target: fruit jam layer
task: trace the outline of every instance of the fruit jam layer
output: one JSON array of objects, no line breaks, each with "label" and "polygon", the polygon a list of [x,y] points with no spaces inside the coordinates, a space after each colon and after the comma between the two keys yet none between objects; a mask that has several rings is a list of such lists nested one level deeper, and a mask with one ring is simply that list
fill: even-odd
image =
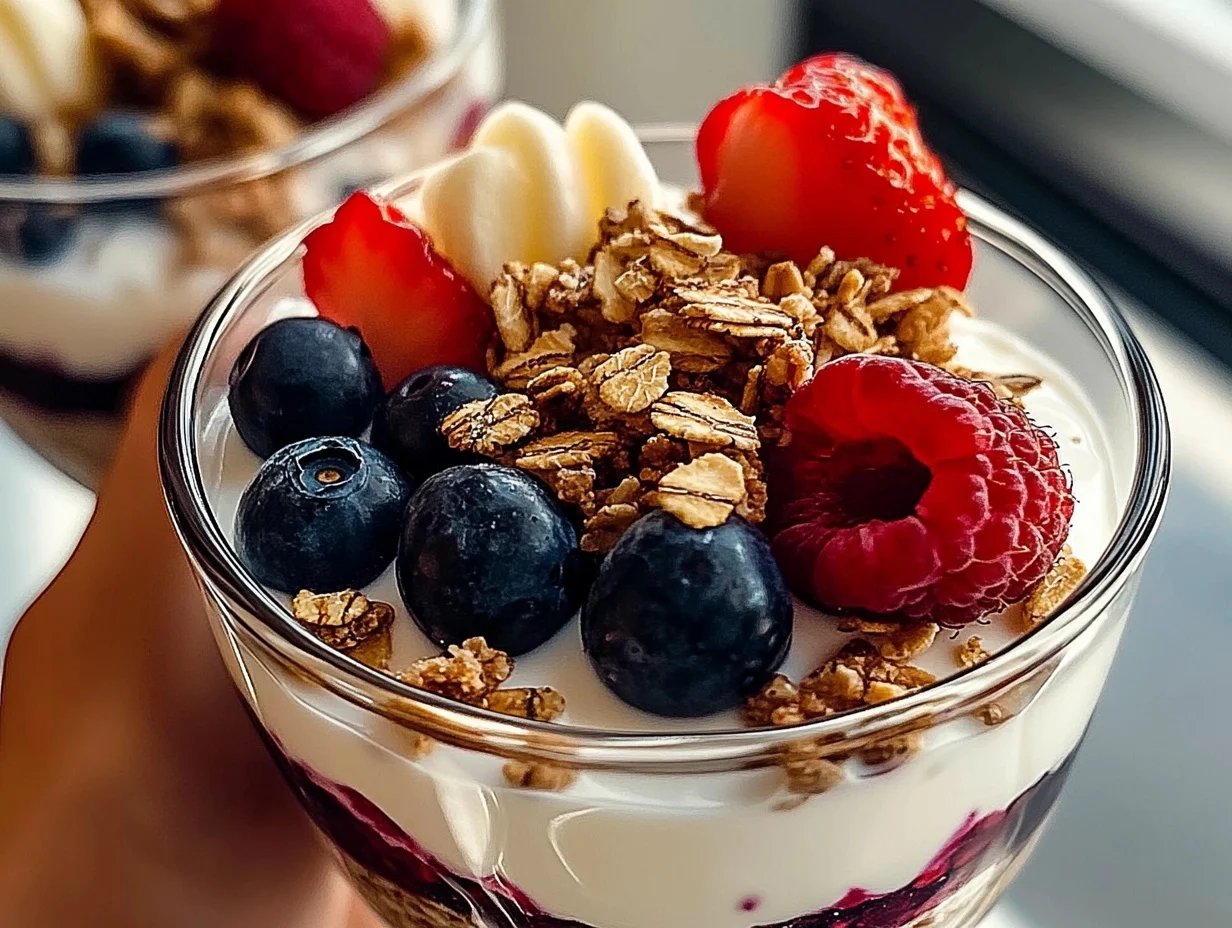
[{"label": "fruit jam layer", "polygon": [[[349,859],[347,865],[366,887],[371,903],[398,928],[442,924],[472,925],[475,914],[493,924],[515,924],[522,928],[591,928],[582,923],[548,913],[498,873],[478,880],[453,873],[359,792],[331,781],[291,758],[267,738],[271,752],[320,827]],[[765,900],[751,894],[735,901],[735,907],[748,914],[748,924],[760,928],[899,928],[928,913],[983,872],[1023,850],[1044,823],[1072,766],[1073,753],[1003,810],[981,815],[974,812],[912,882],[894,891],[876,894],[854,887],[828,908],[771,925],[755,920]]]}]

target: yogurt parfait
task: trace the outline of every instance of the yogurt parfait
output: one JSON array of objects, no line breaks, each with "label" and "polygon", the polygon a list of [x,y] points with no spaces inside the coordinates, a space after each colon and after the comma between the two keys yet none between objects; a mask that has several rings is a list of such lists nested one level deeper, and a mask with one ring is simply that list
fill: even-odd
[{"label": "yogurt parfait", "polygon": [[29,443],[79,480],[92,484],[109,457],[114,430],[131,381],[152,354],[188,327],[198,311],[248,253],[287,226],[334,204],[359,187],[423,166],[461,145],[495,97],[499,79],[490,3],[480,0],[0,0],[0,304],[0,412]]},{"label": "yogurt parfait", "polygon": [[[465,152],[394,186],[356,193],[332,214],[289,231],[240,271],[197,324],[174,372],[163,420],[162,467],[172,517],[202,582],[222,654],[274,757],[365,898],[391,926],[517,928],[889,928],[974,925],[1029,854],[1054,804],[1103,686],[1163,504],[1168,472],[1167,426],[1152,371],[1119,315],[1077,268],[1035,235],[949,182],[893,76],[850,56],[828,53],[717,103],[692,139],[641,138],[610,108],[580,102],[562,123],[522,103],[503,103],[483,118]],[[694,149],[696,177],[658,174],[684,145]]]}]

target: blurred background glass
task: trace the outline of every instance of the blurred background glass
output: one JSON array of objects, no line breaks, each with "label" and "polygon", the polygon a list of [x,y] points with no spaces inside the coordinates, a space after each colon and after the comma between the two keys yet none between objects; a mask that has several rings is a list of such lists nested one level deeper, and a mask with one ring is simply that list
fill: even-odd
[{"label": "blurred background glass", "polygon": [[[1228,573],[1232,559],[1232,242],[1232,3],[1227,0],[677,0],[592,4],[566,0],[509,0],[504,4],[507,92],[561,115],[579,97],[602,99],[636,121],[697,121],[717,97],[746,82],[771,79],[788,61],[814,50],[848,48],[896,71],[920,106],[926,131],[960,180],[1023,217],[1091,267],[1128,311],[1155,363],[1170,404],[1176,443],[1174,493],[1120,656],[1053,826],[989,928],[1223,928],[1232,922],[1232,805],[1225,793],[1232,776],[1232,738],[1224,715],[1226,664],[1232,652]],[[0,637],[67,554],[90,512],[91,497],[0,431]]]}]

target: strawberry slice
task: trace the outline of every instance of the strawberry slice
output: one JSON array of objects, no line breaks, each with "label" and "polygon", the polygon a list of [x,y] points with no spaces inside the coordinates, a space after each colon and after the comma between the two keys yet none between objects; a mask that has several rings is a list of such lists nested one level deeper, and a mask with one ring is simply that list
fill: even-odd
[{"label": "strawberry slice", "polygon": [[387,391],[416,371],[432,365],[455,365],[486,374],[485,354],[495,328],[492,312],[459,273],[434,249],[428,237],[395,206],[363,192],[352,195],[337,211],[334,220],[313,230],[305,239],[306,253],[303,260],[305,291],[322,316],[344,326],[357,328],[371,350]]},{"label": "strawberry slice", "polygon": [[955,200],[955,188],[922,137],[916,114],[893,76],[852,56],[826,53],[794,66],[772,86],[746,88],[719,103],[702,124],[697,140],[706,218],[722,232],[727,246],[738,252],[781,252],[804,266],[827,244],[842,258],[866,257],[901,270],[896,286],[901,289],[947,285],[964,288],[972,267],[972,246],[964,215]]}]

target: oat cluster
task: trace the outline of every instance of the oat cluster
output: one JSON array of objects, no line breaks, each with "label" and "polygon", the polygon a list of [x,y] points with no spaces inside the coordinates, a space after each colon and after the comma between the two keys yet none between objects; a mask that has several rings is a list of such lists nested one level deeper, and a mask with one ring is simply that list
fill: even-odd
[{"label": "oat cluster", "polygon": [[[878,643],[867,638],[856,638],[844,645],[836,655],[796,684],[780,673],[744,705],[742,715],[747,725],[760,727],[794,725],[862,707],[883,703],[936,681],[934,675],[907,662],[930,648],[938,628],[930,623],[919,632],[907,631],[899,638]],[[885,657],[886,652],[894,654],[896,659]]]},{"label": "oat cluster", "polygon": [[762,451],[791,440],[784,426],[784,404],[821,363],[852,352],[884,353],[944,364],[955,356],[948,325],[952,312],[968,312],[960,293],[947,287],[890,293],[897,271],[866,261],[840,261],[826,248],[806,267],[728,252],[713,228],[634,202],[626,209],[610,209],[600,224],[600,240],[586,264],[508,264],[489,294],[501,341],[490,356],[489,373],[511,393],[462,407],[445,420],[442,431],[453,448],[477,453],[532,472],[586,519],[582,549],[602,553],[645,510],[659,505],[696,529],[721,524],[734,512],[755,523],[765,518],[766,490]]},{"label": "oat cluster", "polygon": [[347,651],[388,630],[394,615],[394,608],[388,604],[371,600],[361,592],[349,589],[339,592],[319,595],[306,590],[300,591],[292,600],[292,611],[295,618],[308,628],[324,643],[338,650]]},{"label": "oat cluster", "polygon": [[395,672],[394,676],[403,683],[455,700],[504,714],[537,721],[552,721],[564,713],[566,703],[563,696],[551,687],[501,688],[513,672],[514,661],[507,653],[489,647],[482,637],[465,640],[461,646],[450,646],[445,655],[418,660],[405,669]]},{"label": "oat cluster", "polygon": [[958,667],[966,669],[977,665],[987,660],[990,656],[989,652],[983,647],[982,639],[978,636],[973,636],[961,645],[955,648],[955,661]]},{"label": "oat cluster", "polygon": [[1069,545],[1065,545],[1051,570],[1025,600],[1022,608],[1023,630],[1029,631],[1037,627],[1056,611],[1074,591],[1085,577],[1087,569],[1083,561],[1075,556]]}]

